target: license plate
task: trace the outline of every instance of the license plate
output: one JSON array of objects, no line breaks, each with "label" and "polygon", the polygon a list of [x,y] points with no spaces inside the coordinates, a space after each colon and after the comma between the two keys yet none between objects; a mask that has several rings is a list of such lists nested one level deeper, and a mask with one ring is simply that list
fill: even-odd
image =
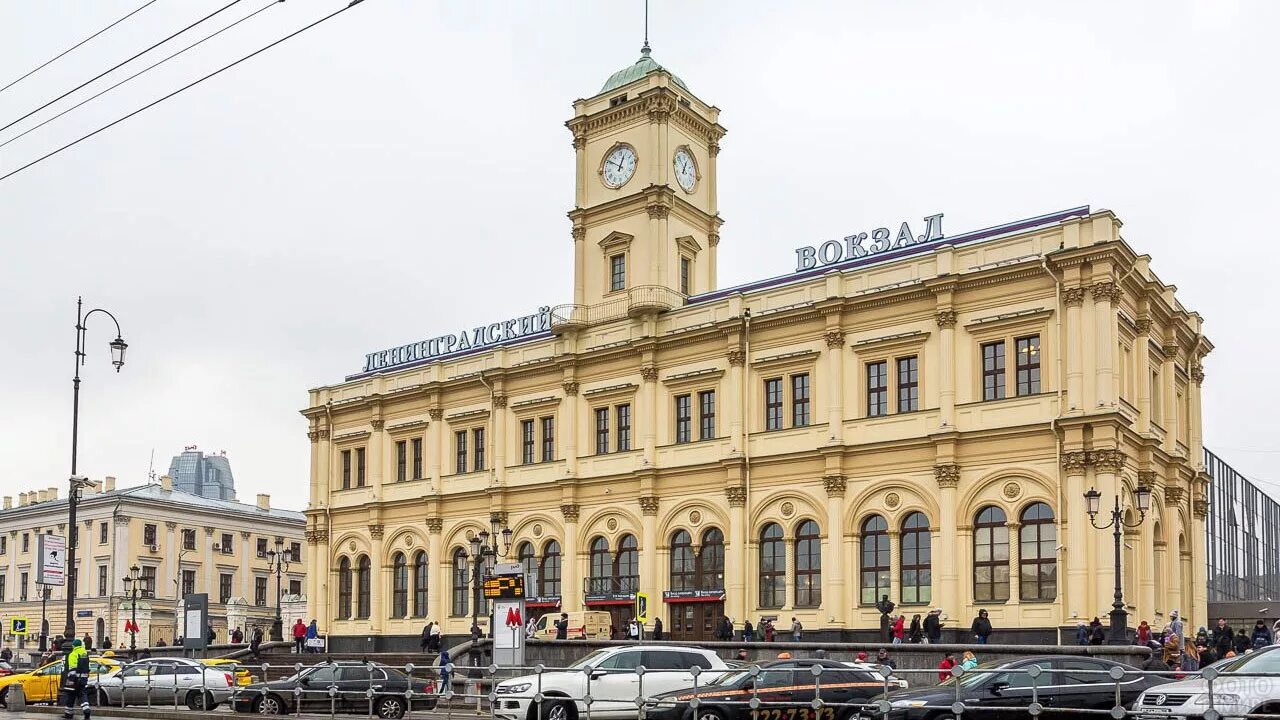
[{"label": "license plate", "polygon": [[1150,708],[1144,707],[1139,713],[1139,718],[1150,717],[1166,717],[1172,712],[1172,708],[1164,708],[1154,707]]}]

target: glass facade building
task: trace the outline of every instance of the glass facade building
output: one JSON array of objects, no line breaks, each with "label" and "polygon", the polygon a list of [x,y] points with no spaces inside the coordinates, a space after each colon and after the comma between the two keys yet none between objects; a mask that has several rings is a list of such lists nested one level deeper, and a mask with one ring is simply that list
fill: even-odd
[{"label": "glass facade building", "polygon": [[1272,601],[1280,599],[1280,504],[1213,453],[1205,449],[1205,465],[1211,477],[1207,523],[1208,600],[1212,603],[1251,601]]},{"label": "glass facade building", "polygon": [[233,475],[226,454],[208,455],[194,448],[189,448],[172,459],[169,471],[175,489],[206,498],[231,501],[236,499]]}]

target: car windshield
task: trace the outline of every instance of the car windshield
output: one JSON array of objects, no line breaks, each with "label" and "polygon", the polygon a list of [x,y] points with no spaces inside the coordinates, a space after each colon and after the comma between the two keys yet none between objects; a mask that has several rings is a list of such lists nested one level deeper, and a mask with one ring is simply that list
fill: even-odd
[{"label": "car windshield", "polygon": [[572,668],[579,668],[597,665],[602,658],[612,651],[608,649],[600,649],[592,652],[567,667]]},{"label": "car windshield", "polygon": [[712,686],[720,686],[733,685],[750,674],[746,670],[728,673],[719,676],[711,680],[707,685]]},{"label": "car windshield", "polygon": [[991,662],[981,663],[973,670],[966,671],[964,675],[958,677],[952,676],[939,684],[943,686],[953,686],[958,683],[960,687],[967,688],[972,688],[982,684],[991,678],[994,673],[988,672],[976,672],[979,670],[992,670],[1004,668],[1007,662]]},{"label": "car windshield", "polygon": [[1215,665],[1215,668],[1221,672],[1270,673],[1280,671],[1280,651],[1266,651],[1249,653],[1234,659],[1230,663]]}]

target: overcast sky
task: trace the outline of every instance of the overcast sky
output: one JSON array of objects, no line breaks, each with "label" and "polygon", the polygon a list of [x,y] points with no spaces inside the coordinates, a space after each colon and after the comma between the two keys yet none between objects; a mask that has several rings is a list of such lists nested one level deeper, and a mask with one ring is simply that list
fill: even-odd
[{"label": "overcast sky", "polygon": [[[131,348],[124,372],[112,373],[106,346],[115,333],[106,317],[92,319],[82,395],[80,472],[143,482],[153,449],[158,473],[185,444],[229,453],[241,499],[269,491],[279,505],[302,508],[307,498],[306,390],[360,370],[366,352],[516,316],[571,299],[572,150],[565,122],[575,98],[593,95],[610,74],[636,60],[642,36],[642,1],[367,0],[352,10],[0,185],[0,493],[64,484],[69,468],[75,297],[116,313]],[[722,108],[720,285],[789,272],[793,247],[943,211],[948,234],[1083,204],[1115,210],[1125,222],[1124,236],[1204,319],[1216,350],[1205,363],[1205,444],[1280,495],[1277,353],[1275,202],[1280,171],[1280,103],[1276,91],[1278,2],[748,2],[652,0],[651,38],[655,59],[677,73],[700,98]],[[290,0],[0,150],[1,174],[345,4],[345,0]],[[2,125],[220,6],[225,0],[159,0],[131,19],[0,95]],[[0,3],[0,86],[141,4],[142,0]],[[172,51],[270,2],[246,0],[157,52]],[[3,142],[47,113],[0,133]]]}]

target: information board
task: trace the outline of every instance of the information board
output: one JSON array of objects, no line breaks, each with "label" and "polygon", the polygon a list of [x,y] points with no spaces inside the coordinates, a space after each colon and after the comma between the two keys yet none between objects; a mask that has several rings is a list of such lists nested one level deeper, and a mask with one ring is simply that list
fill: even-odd
[{"label": "information board", "polygon": [[500,576],[485,578],[482,587],[483,597],[487,599],[521,599],[525,597],[524,579],[523,575],[500,575]]},{"label": "information board", "polygon": [[66,564],[66,538],[62,536],[49,534],[39,534],[37,537],[36,584],[56,586],[63,586],[65,582]]}]

